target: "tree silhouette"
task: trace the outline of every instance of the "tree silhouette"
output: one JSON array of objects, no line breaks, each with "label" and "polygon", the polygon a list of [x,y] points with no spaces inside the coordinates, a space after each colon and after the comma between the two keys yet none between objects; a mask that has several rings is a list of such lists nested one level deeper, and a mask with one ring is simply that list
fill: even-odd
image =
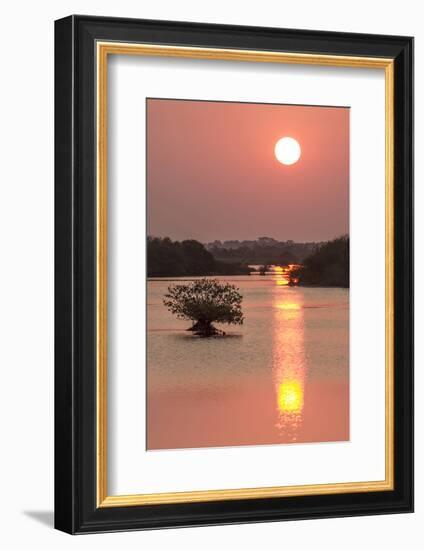
[{"label": "tree silhouette", "polygon": [[349,288],[349,236],[345,235],[322,244],[308,257],[304,261],[303,266],[296,270],[290,271],[290,277],[292,281],[295,277],[300,285],[339,287]]},{"label": "tree silhouette", "polygon": [[222,333],[213,326],[212,322],[230,324],[243,324],[243,315],[241,307],[242,296],[234,285],[222,283],[215,279],[201,279],[185,284],[175,285],[168,287],[168,291],[163,300],[165,306],[180,319],[193,321],[193,325],[190,329],[196,334],[205,337]]},{"label": "tree silhouette", "polygon": [[173,241],[168,237],[162,238],[149,236],[147,239],[147,271],[148,277],[170,277],[193,276],[206,276],[244,274],[249,275],[251,270],[247,265],[243,265],[239,262],[228,262],[216,260],[203,244],[195,240]]}]

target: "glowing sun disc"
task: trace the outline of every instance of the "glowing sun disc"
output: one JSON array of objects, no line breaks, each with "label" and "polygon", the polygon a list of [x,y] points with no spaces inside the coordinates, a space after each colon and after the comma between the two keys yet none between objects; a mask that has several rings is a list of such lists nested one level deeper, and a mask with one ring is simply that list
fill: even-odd
[{"label": "glowing sun disc", "polygon": [[289,137],[283,137],[278,140],[275,145],[274,151],[276,159],[281,163],[287,165],[292,165],[298,161],[301,155],[301,149],[299,144],[297,140],[293,138]]}]

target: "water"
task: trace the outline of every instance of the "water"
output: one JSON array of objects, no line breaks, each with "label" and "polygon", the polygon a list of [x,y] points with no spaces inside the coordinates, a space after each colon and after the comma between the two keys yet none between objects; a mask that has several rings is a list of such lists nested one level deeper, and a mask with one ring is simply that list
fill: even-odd
[{"label": "water", "polygon": [[245,320],[242,326],[216,325],[228,334],[224,337],[199,338],[186,330],[192,323],[176,319],[161,303],[168,286],[184,280],[150,280],[148,284],[147,449],[166,449],[349,440],[349,354],[348,293],[347,289],[289,287],[281,273],[262,277],[258,275],[223,277],[217,279],[233,283],[243,295],[243,309]]}]

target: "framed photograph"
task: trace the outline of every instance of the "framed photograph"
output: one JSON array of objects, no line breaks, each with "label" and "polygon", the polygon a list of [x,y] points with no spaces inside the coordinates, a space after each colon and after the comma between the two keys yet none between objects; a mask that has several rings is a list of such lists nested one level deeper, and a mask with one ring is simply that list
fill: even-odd
[{"label": "framed photograph", "polygon": [[55,527],[72,534],[125,530],[405,512],[413,510],[413,242],[412,237],[413,137],[413,38],[404,37],[77,16],[70,16],[55,23],[55,276],[56,280],[55,371]]}]

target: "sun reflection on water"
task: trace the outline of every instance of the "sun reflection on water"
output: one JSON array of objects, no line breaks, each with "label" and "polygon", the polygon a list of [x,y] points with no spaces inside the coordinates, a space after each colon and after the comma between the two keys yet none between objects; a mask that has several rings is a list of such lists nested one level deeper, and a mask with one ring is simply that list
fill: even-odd
[{"label": "sun reflection on water", "polygon": [[272,271],[275,275],[274,279],[277,286],[294,286],[298,284],[299,280],[298,278],[293,276],[295,271],[302,267],[301,265],[297,264],[287,264],[289,265],[280,266],[278,265],[272,266]]},{"label": "sun reflection on water", "polygon": [[301,384],[298,380],[288,380],[283,382],[279,385],[278,392],[278,408],[281,413],[288,412],[300,412],[303,407],[303,388]]},{"label": "sun reflection on water", "polygon": [[276,426],[284,442],[296,442],[299,432],[302,425],[303,417],[306,372],[307,368],[304,345],[304,322],[303,297],[301,293],[292,288],[275,288],[274,311],[273,368],[273,375],[276,397]]},{"label": "sun reflection on water", "polygon": [[301,307],[299,303],[293,302],[284,302],[278,303],[277,301],[276,307],[279,309],[288,311],[291,310],[299,310]]}]

